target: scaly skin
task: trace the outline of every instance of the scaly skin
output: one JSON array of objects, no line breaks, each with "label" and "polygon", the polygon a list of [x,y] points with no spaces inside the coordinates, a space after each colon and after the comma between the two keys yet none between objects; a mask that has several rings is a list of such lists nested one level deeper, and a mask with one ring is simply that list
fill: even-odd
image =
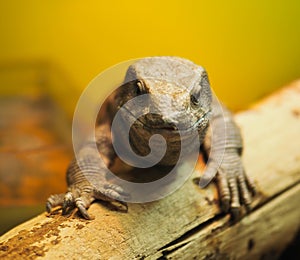
[{"label": "scaly skin", "polygon": [[[61,206],[64,214],[68,209],[77,207],[84,218],[92,219],[86,210],[94,200],[117,201],[121,202],[129,196],[121,187],[110,183],[106,179],[107,168],[113,165],[117,157],[112,146],[110,127],[115,114],[127,101],[139,95],[146,94],[153,94],[152,104],[157,108],[160,113],[156,115],[150,114],[136,120],[130,133],[131,144],[135,152],[140,155],[147,155],[149,151],[148,138],[155,133],[162,134],[166,138],[168,149],[160,164],[165,165],[175,165],[180,148],[180,138],[175,136],[176,125],[180,125],[180,129],[189,129],[196,126],[198,130],[200,142],[203,143],[203,150],[206,155],[210,155],[207,168],[207,179],[217,171],[215,179],[218,187],[222,209],[226,212],[230,211],[235,219],[238,215],[242,203],[250,210],[251,197],[255,192],[255,187],[251,180],[246,176],[241,160],[242,140],[239,129],[234,122],[231,114],[224,106],[220,107],[212,95],[206,72],[202,67],[198,66],[187,60],[174,57],[154,57],[139,60],[129,67],[125,79],[125,84],[111,95],[98,116],[98,124],[95,131],[98,151],[92,146],[89,140],[83,145],[77,158],[71,162],[67,172],[68,190],[66,194],[51,195],[45,207],[49,213],[55,206]],[[161,100],[161,96],[154,96],[156,94],[172,96],[172,104],[165,104],[165,100]],[[99,150],[104,162],[97,160]],[[120,129],[120,136],[113,137],[122,139],[122,134]],[[226,130],[226,139],[223,137]],[[210,139],[213,133],[214,138]]]}]

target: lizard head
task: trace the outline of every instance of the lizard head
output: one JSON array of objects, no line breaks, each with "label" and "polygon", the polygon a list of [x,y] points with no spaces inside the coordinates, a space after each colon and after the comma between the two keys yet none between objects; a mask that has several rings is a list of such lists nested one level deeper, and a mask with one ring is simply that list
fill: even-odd
[{"label": "lizard head", "polygon": [[133,98],[140,95],[149,94],[144,100],[144,116],[138,119],[146,128],[174,130],[186,130],[200,126],[206,122],[205,120],[209,115],[212,97],[207,74],[204,68],[184,59],[176,57],[152,57],[139,60],[130,66],[127,71],[125,81],[128,82],[123,90],[122,101],[124,103]]},{"label": "lizard head", "polygon": [[[148,141],[151,136],[155,134],[159,134],[163,136],[168,143],[167,154],[162,164],[169,165],[174,164],[177,156],[168,155],[168,151],[173,154],[177,150],[183,140],[183,132],[189,143],[194,141],[190,138],[195,132],[199,133],[200,142],[202,141],[208,126],[211,107],[212,97],[211,91],[206,71],[200,66],[196,65],[190,61],[181,58],[173,57],[151,57],[142,59],[137,61],[128,68],[125,79],[125,84],[120,88],[116,97],[117,107],[122,107],[131,100],[140,97],[138,106],[132,106],[128,109],[125,117],[129,118],[128,114],[135,118],[135,123],[131,126],[130,141],[135,150],[138,154],[145,155],[149,153]],[[138,114],[143,116],[135,116]]]}]

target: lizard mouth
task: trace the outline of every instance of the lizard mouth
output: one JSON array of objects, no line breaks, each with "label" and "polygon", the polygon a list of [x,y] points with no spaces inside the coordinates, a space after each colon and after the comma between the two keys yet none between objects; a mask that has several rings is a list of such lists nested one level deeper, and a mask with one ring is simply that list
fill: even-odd
[{"label": "lizard mouth", "polygon": [[209,119],[209,115],[210,111],[205,112],[197,121],[193,122],[190,123],[192,124],[179,124],[178,126],[174,123],[167,123],[162,120],[161,117],[156,117],[156,120],[149,120],[145,114],[144,116],[137,118],[135,117],[132,112],[126,109],[126,110],[131,116],[135,118],[135,122],[134,124],[143,128],[146,130],[151,131],[159,131],[175,133],[184,132],[189,132],[194,131],[199,129],[199,127],[203,128],[204,129],[207,127]]},{"label": "lizard mouth", "polygon": [[159,130],[171,132],[175,133],[184,132],[188,132],[193,131],[199,127],[201,125],[207,120],[207,116],[205,115],[204,115],[195,122],[195,123],[188,127],[183,127],[179,128],[174,124],[168,124],[154,125],[147,123],[140,121],[142,120],[137,119],[138,121],[142,123],[144,127],[150,130]]}]

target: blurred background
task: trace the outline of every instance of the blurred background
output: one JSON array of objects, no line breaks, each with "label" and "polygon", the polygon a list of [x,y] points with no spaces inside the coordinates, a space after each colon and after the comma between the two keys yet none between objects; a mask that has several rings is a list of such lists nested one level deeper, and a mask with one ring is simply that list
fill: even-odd
[{"label": "blurred background", "polygon": [[135,0],[122,1],[76,0],[47,0],[7,1],[1,0],[0,5],[0,200],[0,234],[27,218],[44,210],[44,202],[50,194],[66,191],[65,170],[72,154],[70,123],[75,105],[82,91],[95,76],[107,68],[125,60],[147,56],[162,55],[173,55],[187,58],[205,67],[209,74],[212,87],[222,101],[235,111],[247,108],[250,104],[290,82],[300,77],[300,2],[296,0],[278,1],[219,1],[173,0],[144,2]]}]

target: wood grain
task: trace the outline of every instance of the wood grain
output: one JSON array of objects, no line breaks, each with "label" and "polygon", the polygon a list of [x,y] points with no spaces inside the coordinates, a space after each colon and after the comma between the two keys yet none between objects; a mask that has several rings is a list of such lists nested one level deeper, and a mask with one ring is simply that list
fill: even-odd
[{"label": "wood grain", "polygon": [[162,200],[144,204],[130,204],[128,214],[112,210],[107,203],[94,203],[88,211],[96,218],[92,221],[85,221],[77,216],[63,217],[59,214],[48,217],[42,214],[4,234],[0,239],[0,258],[8,258],[25,257],[30,258],[43,257],[47,259],[67,258],[72,259],[81,258],[98,259],[241,259],[276,258],[291,241],[300,229],[300,211],[299,207],[300,189],[300,80],[260,102],[249,109],[236,115],[236,119],[243,132],[245,143],[245,150],[243,158],[247,172],[257,183],[259,192],[253,203],[253,211],[236,223],[231,222],[229,216],[221,213],[219,209],[217,194],[214,184],[203,190],[199,189],[192,181],[193,176],[178,190]]}]

